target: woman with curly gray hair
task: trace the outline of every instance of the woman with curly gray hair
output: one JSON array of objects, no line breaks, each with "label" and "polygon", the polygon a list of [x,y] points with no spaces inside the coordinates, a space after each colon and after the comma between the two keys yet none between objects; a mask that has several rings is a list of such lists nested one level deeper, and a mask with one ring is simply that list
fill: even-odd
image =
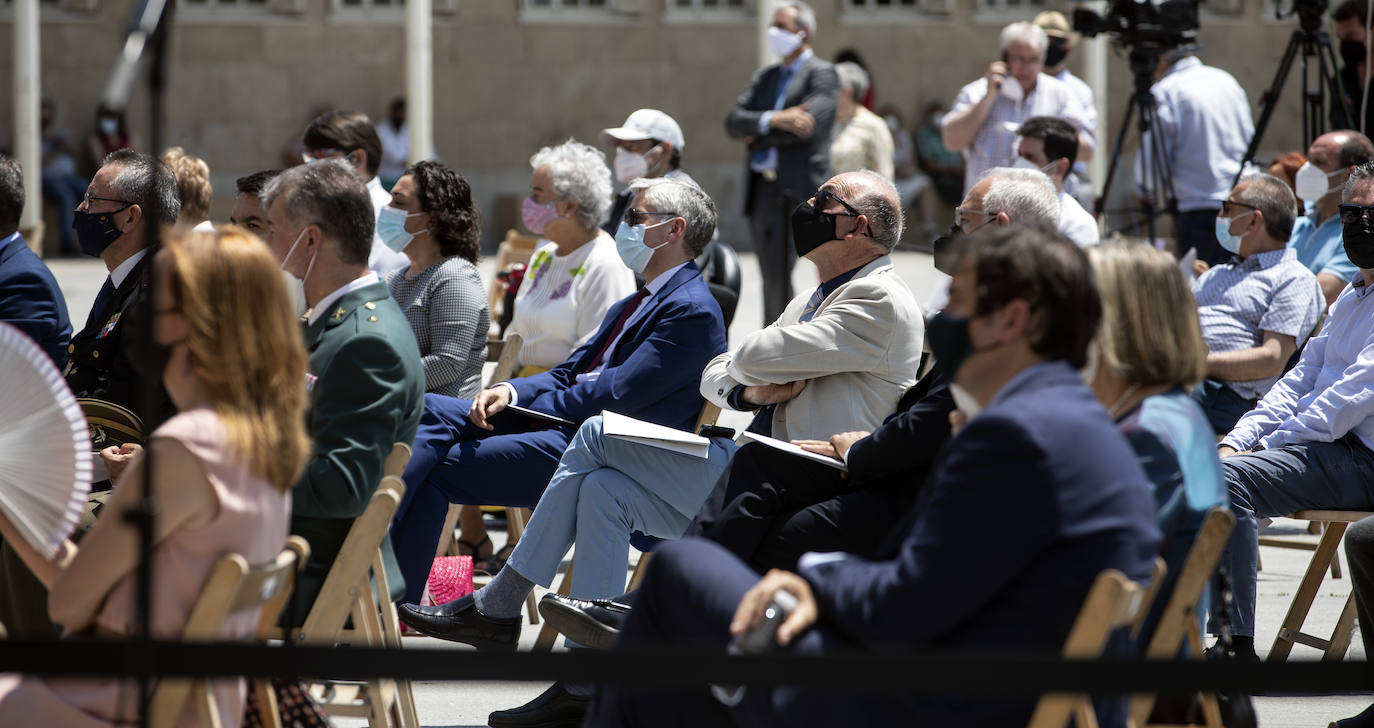
[{"label": "woman with curly gray hair", "polygon": [[419,345],[428,392],[466,398],[474,397],[480,388],[489,324],[489,313],[484,289],[477,267],[479,227],[477,212],[468,182],[455,171],[438,162],[422,161],[406,170],[391,191],[392,202],[378,213],[377,233],[387,246],[408,256],[410,266],[388,274],[387,283],[391,294],[403,311]]}]

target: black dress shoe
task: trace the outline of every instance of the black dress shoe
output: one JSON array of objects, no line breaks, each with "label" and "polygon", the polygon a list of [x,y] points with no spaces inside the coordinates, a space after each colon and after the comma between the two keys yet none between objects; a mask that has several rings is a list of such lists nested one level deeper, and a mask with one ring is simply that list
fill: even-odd
[{"label": "black dress shoe", "polygon": [[550,688],[523,706],[507,710],[493,712],[489,714],[488,725],[494,728],[576,728],[582,725],[590,704],[590,698],[575,696],[565,690],[562,682],[555,682]]},{"label": "black dress shoe", "polygon": [[622,625],[631,612],[631,606],[609,600],[582,600],[550,593],[544,595],[539,602],[539,611],[549,624],[573,642],[590,648],[609,649],[616,638]]},{"label": "black dress shoe", "polygon": [[399,620],[423,634],[437,638],[471,645],[482,651],[514,651],[517,647],[523,619],[519,617],[503,619],[494,619],[481,614],[476,608],[473,596],[469,594],[456,600],[437,606],[427,607],[411,604],[401,604],[398,609]]},{"label": "black dress shoe", "polygon": [[1374,725],[1374,705],[1371,705],[1358,715],[1348,718],[1335,721],[1329,724],[1329,728],[1369,728]]}]

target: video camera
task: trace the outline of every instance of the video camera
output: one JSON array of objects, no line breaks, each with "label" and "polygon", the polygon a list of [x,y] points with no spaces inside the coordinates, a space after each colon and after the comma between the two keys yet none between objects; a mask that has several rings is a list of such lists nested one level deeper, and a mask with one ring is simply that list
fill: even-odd
[{"label": "video camera", "polygon": [[1086,37],[1092,37],[1104,32],[1111,34],[1121,43],[1136,48],[1168,49],[1195,44],[1199,25],[1197,0],[1112,0],[1105,17],[1086,8],[1075,8],[1073,15],[1074,30]]}]

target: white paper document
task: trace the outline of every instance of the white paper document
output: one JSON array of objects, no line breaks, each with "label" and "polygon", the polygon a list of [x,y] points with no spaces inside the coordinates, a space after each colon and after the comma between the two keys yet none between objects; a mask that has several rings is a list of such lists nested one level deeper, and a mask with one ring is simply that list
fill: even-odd
[{"label": "white paper document", "polygon": [[839,470],[847,472],[847,465],[843,462],[830,457],[811,452],[789,442],[744,431],[736,439],[741,445],[751,442],[757,442],[800,457],[824,464]]},{"label": "white paper document", "polygon": [[607,411],[603,411],[603,431],[605,435],[622,439],[704,459],[708,457],[710,446],[710,440],[704,437]]},{"label": "white paper document", "polygon": [[1178,262],[1178,267],[1184,276],[1186,281],[1191,282],[1197,279],[1197,275],[1194,269],[1195,264],[1197,260],[1197,253],[1196,248],[1190,248]]}]

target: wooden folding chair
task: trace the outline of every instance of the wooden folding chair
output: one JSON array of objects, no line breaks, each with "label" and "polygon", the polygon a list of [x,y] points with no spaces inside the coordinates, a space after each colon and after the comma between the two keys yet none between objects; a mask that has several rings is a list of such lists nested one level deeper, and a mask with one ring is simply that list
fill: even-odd
[{"label": "wooden folding chair", "polygon": [[[289,638],[295,642],[327,645],[348,644],[400,649],[400,632],[380,550],[405,489],[400,477],[389,475],[383,477],[363,515],[354,521],[303,625],[289,630]],[[395,679],[371,679],[364,682],[342,681],[320,681],[315,684],[317,696],[329,714],[367,718],[373,728],[387,727],[418,728],[419,724],[410,681]]]},{"label": "wooden folding chair", "polygon": [[1339,661],[1343,659],[1352,638],[1356,614],[1353,590],[1346,601],[1343,610],[1328,640],[1300,631],[1329,567],[1336,556],[1343,536],[1349,524],[1374,515],[1370,512],[1323,510],[1305,510],[1291,514],[1290,518],[1320,522],[1323,526],[1322,534],[1267,657],[1268,662],[1286,662],[1294,643],[1303,644],[1322,651],[1324,661]]},{"label": "wooden folding chair", "polygon": [[[551,625],[545,623],[536,639],[532,651],[550,651],[559,633]],[[644,578],[652,552],[642,552],[628,583],[627,591],[632,591],[637,588]],[[706,400],[698,417],[694,431],[699,431],[702,426],[716,423],[722,408]],[[569,560],[569,565],[556,590],[557,595],[569,596],[575,558]],[[533,591],[529,597],[533,599]]]},{"label": "wooden folding chair", "polygon": [[[1068,636],[1062,654],[1067,659],[1084,660],[1100,658],[1112,633],[1119,628],[1131,625],[1142,608],[1144,590],[1119,571],[1110,569],[1100,573],[1091,588]],[[1029,728],[1063,728],[1072,719],[1079,728],[1097,728],[1098,724],[1089,693],[1048,693],[1040,698],[1028,724]]]},{"label": "wooden folding chair", "polygon": [[[1182,566],[1176,582],[1143,655],[1147,660],[1172,660],[1177,658],[1179,647],[1186,640],[1192,659],[1202,660],[1204,649],[1199,624],[1198,604],[1208,588],[1235,522],[1234,517],[1226,507],[1209,509]],[[1166,728],[1147,723],[1157,697],[1155,693],[1137,693],[1131,697],[1129,725],[1135,728]],[[1216,694],[1212,692],[1200,692],[1198,696],[1204,725],[1208,728],[1221,728],[1222,724]],[[1142,620],[1149,608],[1141,610]]]},{"label": "wooden folding chair", "polygon": [[[221,557],[212,570],[193,608],[182,635],[184,642],[222,642],[224,623],[230,615],[254,608],[261,610],[260,623],[277,620],[293,581],[294,574],[310,549],[301,537],[290,536],[287,545],[272,562],[251,567],[241,555],[233,553]],[[172,726],[188,707],[196,712],[198,725],[217,727],[221,725],[218,707],[208,679],[166,678],[159,681],[150,702],[149,725],[158,728]]]},{"label": "wooden folding chair", "polygon": [[[538,238],[522,235],[512,228],[507,233],[505,239],[499,244],[496,257],[495,272],[498,274],[506,271],[518,263],[529,263],[538,244]],[[501,319],[503,312],[503,289],[496,275],[493,275],[488,292],[488,307],[493,324]]]}]

